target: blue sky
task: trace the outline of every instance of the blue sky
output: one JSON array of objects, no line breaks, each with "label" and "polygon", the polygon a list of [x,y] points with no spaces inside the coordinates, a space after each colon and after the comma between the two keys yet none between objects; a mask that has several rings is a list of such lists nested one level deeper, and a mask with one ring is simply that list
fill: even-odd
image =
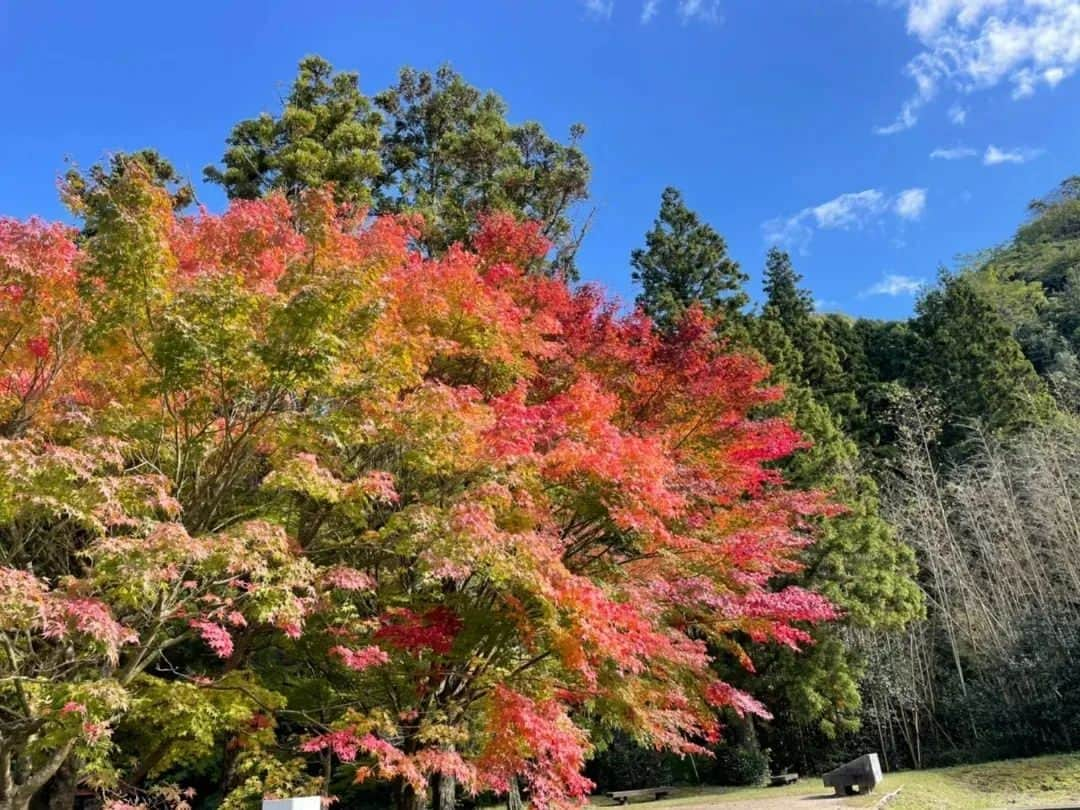
[{"label": "blue sky", "polygon": [[[155,146],[193,178],[221,155],[226,134],[235,120],[277,107],[300,56],[317,52],[341,68],[358,70],[366,92],[386,87],[403,64],[429,69],[448,61],[473,83],[503,95],[515,120],[534,119],[561,136],[575,120],[587,125],[585,145],[594,167],[594,224],[581,253],[582,273],[628,301],[634,296],[627,256],[652,222],[663,186],[672,185],[727,238],[732,253],[751,274],[755,295],[768,240],[782,240],[824,307],[875,317],[901,317],[911,310],[914,286],[963,254],[1007,240],[1024,213],[1025,204],[1080,168],[1080,0],[569,0],[477,2],[396,2],[72,3],[0,1],[0,80],[6,90],[0,129],[0,214],[62,217],[54,185],[68,158],[86,166],[113,151]],[[224,205],[220,191],[200,186],[199,197],[213,209]]]}]

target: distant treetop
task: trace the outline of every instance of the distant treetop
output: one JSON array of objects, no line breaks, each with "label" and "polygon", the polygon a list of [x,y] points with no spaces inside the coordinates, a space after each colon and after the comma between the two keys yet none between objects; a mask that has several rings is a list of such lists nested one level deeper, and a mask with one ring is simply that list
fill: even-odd
[{"label": "distant treetop", "polygon": [[232,129],[221,166],[206,167],[205,178],[222,186],[231,199],[256,199],[278,189],[294,200],[302,191],[332,183],[337,201],[371,209],[373,213],[421,213],[426,221],[418,245],[433,256],[457,242],[468,244],[478,216],[490,212],[505,212],[540,223],[541,233],[554,247],[544,268],[577,279],[574,257],[585,227],[574,219],[579,205],[587,199],[591,168],[579,145],[585,128],[575,123],[565,143],[550,137],[537,122],[509,123],[506,103],[496,94],[473,87],[447,65],[432,73],[403,68],[395,85],[369,98],[362,93],[356,72],[336,72],[326,60],[312,55],[301,60],[298,74],[280,112],[241,121]]}]

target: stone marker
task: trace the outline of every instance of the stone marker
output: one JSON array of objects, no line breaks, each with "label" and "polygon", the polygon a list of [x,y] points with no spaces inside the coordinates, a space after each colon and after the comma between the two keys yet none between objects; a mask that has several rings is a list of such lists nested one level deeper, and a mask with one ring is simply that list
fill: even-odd
[{"label": "stone marker", "polygon": [[871,753],[860,757],[824,774],[823,781],[825,786],[834,788],[836,795],[853,795],[857,792],[861,794],[871,792],[882,780],[882,773],[877,753]]},{"label": "stone marker", "polygon": [[320,796],[306,796],[282,799],[264,799],[262,802],[262,810],[321,810],[321,805],[322,801]]}]

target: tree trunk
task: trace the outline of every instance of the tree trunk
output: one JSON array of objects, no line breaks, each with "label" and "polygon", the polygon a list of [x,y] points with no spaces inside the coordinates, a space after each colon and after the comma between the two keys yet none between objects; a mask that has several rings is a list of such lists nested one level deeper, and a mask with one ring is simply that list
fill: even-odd
[{"label": "tree trunk", "polygon": [[68,760],[75,743],[74,738],[53,751],[46,760],[24,778],[22,782],[14,782],[11,772],[12,764],[10,750],[4,750],[0,756],[0,810],[29,810],[32,801],[58,773]]},{"label": "tree trunk", "polygon": [[73,754],[64,763],[57,772],[45,790],[47,797],[47,810],[74,810],[77,789],[79,778],[80,763]]},{"label": "tree trunk", "polygon": [[456,803],[456,780],[454,776],[446,774],[435,774],[432,781],[432,790],[433,810],[454,810]]},{"label": "tree trunk", "polygon": [[510,788],[507,794],[506,801],[506,806],[507,810],[524,810],[524,806],[521,795],[519,784],[517,778],[513,777],[510,781]]},{"label": "tree trunk", "polygon": [[399,779],[394,783],[393,796],[395,810],[424,810],[427,801],[427,796],[416,791],[413,786],[403,779]]}]

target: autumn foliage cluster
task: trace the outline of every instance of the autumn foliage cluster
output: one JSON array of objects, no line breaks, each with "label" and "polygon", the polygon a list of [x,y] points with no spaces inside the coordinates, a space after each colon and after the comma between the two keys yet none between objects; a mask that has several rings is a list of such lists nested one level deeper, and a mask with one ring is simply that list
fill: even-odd
[{"label": "autumn foliage cluster", "polygon": [[742,645],[749,641],[801,645],[809,623],[832,618],[830,604],[809,591],[770,587],[772,577],[795,570],[813,516],[829,508],[818,496],[786,489],[773,464],[801,445],[800,436],[782,420],[758,416],[779,395],[759,362],[718,345],[712,323],[696,308],[664,336],[640,313],[624,315],[598,292],[527,270],[549,247],[536,226],[497,213],[477,221],[471,246],[432,257],[414,247],[418,223],[407,217],[372,218],[336,206],[330,192],[233,202],[224,214],[177,215],[166,192],[136,167],[66,190],[82,228],[0,219],[0,807],[22,809],[58,774],[74,769],[86,785],[133,791],[193,779],[236,806],[265,794],[323,790],[355,780],[389,782],[400,807],[417,805],[434,779],[452,779],[466,792],[525,790],[538,808],[572,805],[590,792],[581,770],[596,741],[618,728],[649,746],[694,753],[723,732],[716,710],[763,714],[766,707],[716,676],[717,657],[754,667]]}]

